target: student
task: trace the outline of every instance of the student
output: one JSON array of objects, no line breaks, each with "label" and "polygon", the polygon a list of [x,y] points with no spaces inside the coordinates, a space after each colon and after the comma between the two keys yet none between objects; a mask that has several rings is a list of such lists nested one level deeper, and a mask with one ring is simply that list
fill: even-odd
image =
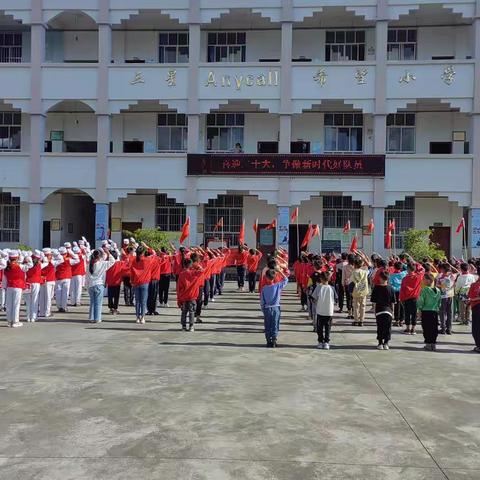
[{"label": "student", "polygon": [[402,304],[399,298],[400,294],[401,285],[404,278],[407,274],[407,272],[404,268],[404,264],[400,261],[394,261],[389,278],[389,284],[392,288],[395,294],[394,314],[395,326],[402,326],[404,322],[404,309]]},{"label": "student", "polygon": [[104,246],[101,251],[98,249],[93,251],[90,257],[88,268],[86,274],[86,286],[88,290],[90,300],[89,311],[89,321],[93,323],[100,323],[102,315],[102,304],[104,293],[104,287],[106,279],[106,272],[115,264],[116,260],[112,255],[108,247]]},{"label": "student", "polygon": [[317,279],[317,284],[312,294],[312,299],[313,297],[316,319],[316,329],[318,341],[317,349],[318,348],[329,350],[330,346],[330,334],[335,302],[335,296],[333,287],[329,285],[330,275],[326,272],[319,272]]},{"label": "student", "polygon": [[350,276],[350,280],[353,285],[352,295],[353,305],[353,320],[352,325],[363,326],[365,316],[366,300],[369,293],[368,270],[365,264],[368,259],[364,256],[360,256],[355,258],[353,266],[355,266]]},{"label": "student", "polygon": [[53,256],[51,248],[44,248],[42,252],[43,252],[45,259],[45,266],[41,269],[42,280],[39,305],[39,318],[48,318],[52,316],[51,311],[52,300],[55,292],[55,267],[52,261]]},{"label": "student", "polygon": [[[184,261],[184,268],[178,273],[177,288],[177,304],[181,311],[181,324],[182,330],[187,331],[194,332],[196,305],[197,299],[199,295],[199,291],[201,286],[204,281],[204,274],[203,269],[194,266],[193,260],[191,258]],[[187,326],[187,318],[189,326]]]},{"label": "student", "polygon": [[343,268],[347,262],[347,255],[344,251],[341,255],[341,258],[337,259],[335,269],[336,273],[335,278],[335,286],[337,291],[338,303],[338,313],[342,313],[345,301],[345,289],[343,283]]},{"label": "student", "polygon": [[[115,262],[108,270],[107,269],[105,282],[107,287],[108,307],[111,314],[114,315],[119,313],[118,307],[119,303],[120,291],[122,280],[125,276],[129,275],[129,271],[130,267],[128,261],[124,260]],[[112,250],[111,255],[117,260],[118,258],[118,253]]]},{"label": "student", "polygon": [[160,307],[169,307],[168,300],[170,284],[171,277],[172,271],[172,257],[168,253],[166,248],[163,246],[160,250],[160,256],[164,261],[162,265],[159,284],[159,299]]},{"label": "student", "polygon": [[244,290],[245,276],[247,264],[247,259],[249,254],[247,249],[242,245],[238,245],[238,251],[236,256],[237,276],[238,291],[243,292]]},{"label": "student", "polygon": [[469,272],[469,265],[463,262],[460,266],[460,273],[456,280],[454,290],[456,298],[458,302],[459,312],[459,322],[464,325],[468,325],[470,320],[470,309],[471,307],[469,303],[469,290],[471,286],[477,279],[476,275]]},{"label": "student", "polygon": [[424,287],[421,291],[419,298],[417,302],[417,307],[420,313],[425,345],[424,349],[431,351],[435,351],[438,334],[438,314],[441,303],[441,293],[439,289],[434,286],[434,279],[432,275],[427,273],[424,277]]},{"label": "student", "polygon": [[[277,340],[280,326],[281,312],[280,305],[282,289],[288,284],[288,277],[281,271],[272,269],[268,269],[265,274],[265,279],[260,296],[260,303],[264,318],[265,335],[267,344],[267,348],[277,348]],[[278,282],[274,282],[278,274],[280,274],[283,279]]]},{"label": "student", "polygon": [[248,276],[249,293],[255,293],[257,271],[259,263],[262,257],[262,253],[256,249],[252,248],[249,250],[249,254],[247,258],[247,272],[248,270],[247,278]]},{"label": "student", "polygon": [[415,330],[417,317],[417,300],[420,294],[423,279],[425,271],[422,266],[411,261],[407,265],[407,273],[402,281],[399,294],[399,301],[403,304],[404,310],[406,328],[404,333],[412,335],[416,334]]},{"label": "student", "polygon": [[80,261],[71,267],[72,273],[71,283],[70,288],[70,301],[73,306],[81,306],[81,300],[83,281],[86,274],[86,268],[84,255],[79,247],[75,246],[72,250],[78,257]]},{"label": "student", "polygon": [[471,285],[468,293],[469,301],[472,313],[472,335],[474,339],[475,344],[474,351],[480,354],[480,266],[477,266],[477,280]]},{"label": "student", "polygon": [[[127,274],[122,278],[124,289],[124,302],[126,306],[134,306],[134,294],[133,287],[131,283],[130,274],[130,269]],[[129,245],[127,238],[127,247],[122,250],[122,254],[121,259],[127,262],[128,265],[131,265],[131,263],[135,258],[135,250],[133,246]]]},{"label": "student", "polygon": [[55,267],[55,276],[56,280],[55,289],[55,295],[58,312],[65,313],[67,310],[67,305],[72,275],[72,265],[77,265],[80,261],[78,256],[72,250],[65,247],[60,247],[58,251],[58,255],[52,260]]},{"label": "student", "polygon": [[32,266],[31,258],[26,258],[26,263],[23,262],[19,252],[15,250],[11,250],[8,256],[8,260],[2,259],[0,261],[0,269],[4,270],[4,275],[7,281],[6,296],[6,317],[8,326],[14,328],[24,326],[20,321],[20,309],[22,293],[26,286],[25,277],[25,272],[29,270]]},{"label": "student", "polygon": [[136,321],[137,324],[145,324],[145,316],[147,308],[148,287],[151,279],[152,263],[154,257],[145,257],[145,248],[142,246],[138,246],[136,250],[135,258],[130,263],[130,280],[134,290],[135,303]]},{"label": "student", "polygon": [[46,262],[42,264],[43,255],[41,251],[37,250],[31,255],[32,266],[26,273],[26,281],[28,289],[28,293],[25,294],[27,322],[36,322],[39,311],[39,302],[40,290],[42,282],[42,268],[46,266]]},{"label": "student", "polygon": [[354,267],[355,256],[352,254],[347,254],[347,262],[343,264],[342,271],[342,279],[343,287],[345,292],[347,312],[347,319],[353,319],[353,309],[352,290],[353,286],[351,286],[351,275],[353,271]]},{"label": "student", "polygon": [[151,316],[157,316],[160,314],[157,310],[157,303],[159,287],[159,283],[161,274],[161,270],[163,261],[159,256],[157,256],[154,250],[149,248],[142,241],[142,244],[147,251],[146,256],[152,258],[151,278],[148,286],[147,305],[147,311],[146,315]]},{"label": "student", "polygon": [[452,320],[453,310],[454,288],[456,276],[452,271],[452,267],[447,261],[439,267],[440,273],[436,279],[436,285],[439,289],[441,293],[441,304],[439,313],[440,323],[440,334],[452,335]]},{"label": "student", "polygon": [[375,305],[375,312],[377,327],[377,336],[378,344],[377,349],[382,350],[388,350],[391,337],[391,329],[393,313],[393,305],[395,302],[395,295],[392,287],[388,283],[388,273],[384,270],[378,274],[376,283],[373,288],[371,298],[372,303]]}]

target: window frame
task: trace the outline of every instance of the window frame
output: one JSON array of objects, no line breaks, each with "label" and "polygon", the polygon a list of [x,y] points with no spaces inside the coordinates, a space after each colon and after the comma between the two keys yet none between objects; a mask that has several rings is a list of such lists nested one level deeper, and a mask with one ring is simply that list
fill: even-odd
[{"label": "window frame", "polygon": [[361,201],[354,200],[349,196],[327,195],[322,197],[322,224],[323,228],[338,229],[343,229],[348,220],[349,221],[352,229],[362,229],[363,221],[363,209]]},{"label": "window frame", "polygon": [[[0,192],[0,242],[20,242],[20,198],[12,196],[9,192]],[[5,223],[9,220],[13,223]],[[11,213],[6,213],[9,209]],[[9,226],[13,224],[13,227]]]},{"label": "window frame", "polygon": [[155,197],[155,226],[162,231],[169,232],[178,232],[182,230],[182,227],[186,220],[187,215],[186,212],[186,206],[182,203],[176,202],[176,200],[168,197],[167,194],[157,194]]},{"label": "window frame", "polygon": [[409,196],[404,199],[405,200],[395,202],[395,205],[390,205],[385,208],[384,223],[384,234],[386,235],[388,228],[389,221],[394,219],[396,228],[395,233],[395,245],[393,245],[393,237],[392,240],[392,245],[394,249],[399,250],[403,249],[404,245],[405,235],[408,229],[415,228],[415,197]]},{"label": "window frame", "polygon": [[[246,31],[207,31],[207,63],[246,63],[246,58],[247,36]],[[240,49],[240,60],[233,58],[236,54],[233,50],[238,48]],[[226,57],[222,56],[222,48],[226,53]],[[232,39],[232,35],[235,35],[235,40]],[[223,36],[225,36],[225,40],[223,40]],[[213,37],[215,39],[212,43]]]},{"label": "window frame", "polygon": [[[418,42],[417,33],[418,33],[416,28],[404,28],[401,27],[397,28],[388,28],[387,47],[387,61],[417,61]],[[405,58],[405,50],[407,45],[413,45],[413,49],[414,53],[413,58]],[[391,58],[393,51],[393,47],[398,47],[398,58]],[[399,31],[406,32],[406,40],[399,40]],[[411,41],[408,40],[410,32],[414,32],[415,40]],[[393,33],[395,34],[395,41],[390,40],[390,38]]]},{"label": "window frame", "polygon": [[[363,134],[364,120],[363,113],[351,112],[330,112],[324,114],[324,153],[340,153],[359,154],[363,153],[364,143]],[[341,130],[348,130],[349,148],[348,150],[338,148],[340,135],[342,134]],[[335,131],[335,148],[333,149],[327,148],[327,137],[331,137],[327,133],[327,131]],[[360,149],[352,150],[353,138],[357,138],[353,134],[354,131],[360,131],[360,138],[361,142]],[[347,121],[352,117],[351,122]]]},{"label": "window frame", "polygon": [[[0,63],[22,63],[23,53],[23,32],[13,31],[0,31]],[[6,41],[7,35],[12,35],[12,44],[8,46],[8,42]],[[14,43],[18,36],[19,38],[19,43]],[[15,56],[14,53],[18,53]]]},{"label": "window frame", "polygon": [[[330,29],[325,31],[325,62],[361,62],[365,61],[366,53],[366,30],[357,28],[355,29]],[[331,59],[334,54],[333,50],[343,51],[343,57],[347,56],[347,51],[350,50],[350,58],[338,59]],[[347,37],[353,33],[354,37],[354,41],[347,41]],[[363,34],[363,40],[357,40],[357,35]],[[333,42],[327,38],[333,34],[334,38]],[[353,52],[356,52],[356,58],[353,58]],[[340,52],[336,52],[337,56]]]},{"label": "window frame", "polygon": [[[188,64],[189,60],[189,55],[190,51],[189,46],[189,31],[160,31],[157,38],[158,50],[158,64]],[[166,53],[167,48],[171,47],[175,47],[175,61],[165,61]],[[181,57],[180,54],[180,49],[186,48],[187,52],[186,54],[187,58],[186,61],[179,61]],[[179,43],[180,35],[187,35],[186,44]],[[168,39],[168,43],[161,43],[162,35],[167,35]],[[176,36],[176,41],[170,44],[170,38],[171,34]],[[162,60],[162,50],[164,59]]]},{"label": "window frame", "polygon": [[[243,219],[244,200],[242,195],[226,194],[228,195],[220,195],[214,199],[209,199],[208,203],[204,205],[204,221],[205,228],[204,237],[205,243],[210,238],[219,238],[223,235],[224,241],[227,241],[229,246],[234,245],[238,245],[238,238]],[[214,231],[215,224],[223,217],[223,228],[219,231]]]},{"label": "window frame", "polygon": [[[243,148],[245,131],[245,114],[240,112],[216,112],[214,113],[208,113],[206,117],[206,131],[205,150],[212,153],[218,152],[219,153],[233,151],[236,143],[240,143]],[[214,129],[217,130],[217,148],[210,148],[210,134]],[[228,130],[227,134],[228,136],[228,146],[224,149],[220,148],[222,139],[222,131]],[[238,132],[241,131],[241,138],[239,138],[234,135],[234,131]],[[212,124],[211,122],[214,117],[215,120]]]},{"label": "window frame", "polygon": [[[180,152],[187,152],[188,132],[188,115],[176,112],[163,112],[157,114],[157,124],[156,128],[157,146],[157,153]],[[178,129],[181,131],[182,141],[182,148],[178,149],[172,148],[173,129]],[[169,149],[160,149],[160,129],[164,129],[169,131],[168,135],[169,139]],[[166,120],[165,125],[160,124],[160,117],[166,116]],[[168,123],[172,120],[171,124]]]},{"label": "window frame", "polygon": [[[8,133],[6,137],[0,136],[0,152],[20,152],[22,147],[22,123],[21,112],[11,111],[0,111],[0,129],[7,129]],[[18,148],[12,148],[12,140],[15,134],[12,134],[12,129],[15,129],[19,136],[19,141]],[[3,138],[8,140],[8,146],[3,148],[3,144],[2,140]],[[12,119],[8,123],[8,115]]]},{"label": "window frame", "polygon": [[[394,154],[414,154],[416,151],[416,114],[413,112],[396,112],[398,113],[388,114],[386,120],[387,124],[386,127],[387,131],[386,138],[386,152]],[[406,130],[413,131],[413,149],[409,150],[403,149],[403,142],[404,134]],[[390,148],[390,132],[397,130],[400,132],[400,138],[399,142],[400,148],[399,150],[393,149]],[[413,125],[407,125],[407,115],[412,116],[414,120]],[[389,125],[389,120],[393,118],[393,124]],[[403,117],[403,122],[399,121],[400,117]]]}]

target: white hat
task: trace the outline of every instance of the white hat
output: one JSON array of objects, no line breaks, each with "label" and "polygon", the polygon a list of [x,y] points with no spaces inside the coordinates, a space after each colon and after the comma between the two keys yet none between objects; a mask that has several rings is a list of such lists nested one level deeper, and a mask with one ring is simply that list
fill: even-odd
[{"label": "white hat", "polygon": [[81,251],[81,250],[78,246],[74,246],[73,248],[73,252],[76,253],[80,253]]},{"label": "white hat", "polygon": [[128,245],[129,244],[129,240],[128,239],[124,239],[123,242],[123,244]]},{"label": "white hat", "polygon": [[9,253],[9,258],[12,259],[17,259],[19,256],[19,251],[17,250],[10,250]]},{"label": "white hat", "polygon": [[64,247],[69,248],[71,248],[71,243],[69,242],[65,242],[64,245]]},{"label": "white hat", "polygon": [[80,240],[78,241],[78,245],[84,246],[83,245],[85,244],[84,240]]},{"label": "white hat", "polygon": [[38,258],[42,258],[42,252],[39,250],[35,250],[32,255],[33,257]]},{"label": "white hat", "polygon": [[43,250],[42,250],[45,255],[48,255],[52,253],[52,250],[49,248],[43,248]]},{"label": "white hat", "polygon": [[62,253],[62,255],[67,253],[67,248],[63,246],[59,248],[58,251],[61,255]]}]

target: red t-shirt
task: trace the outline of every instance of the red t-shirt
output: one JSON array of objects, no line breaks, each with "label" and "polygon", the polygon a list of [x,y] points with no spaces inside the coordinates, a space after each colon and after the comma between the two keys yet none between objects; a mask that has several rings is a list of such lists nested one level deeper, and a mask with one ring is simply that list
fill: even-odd
[{"label": "red t-shirt", "polygon": [[72,274],[72,276],[82,276],[86,274],[85,262],[84,257],[82,253],[79,253],[78,256],[80,260],[80,262],[76,264],[71,266]]},{"label": "red t-shirt", "polygon": [[53,282],[56,280],[55,269],[55,268],[52,263],[48,263],[48,265],[42,269],[41,273],[45,280],[45,282]]},{"label": "red t-shirt", "polygon": [[474,300],[472,299],[480,297],[480,280],[475,281],[470,287],[469,291],[468,296],[470,300],[470,304],[472,308],[479,304],[480,304],[480,300]]},{"label": "red t-shirt", "polygon": [[247,266],[248,272],[252,273],[257,271],[259,263],[262,257],[262,253],[260,252],[257,254],[253,254],[255,255],[248,254],[247,261]]},{"label": "red t-shirt", "polygon": [[66,258],[62,263],[57,266],[55,270],[56,280],[71,279],[72,277],[72,270],[69,258]]},{"label": "red t-shirt", "polygon": [[155,257],[142,257],[138,262],[135,257],[130,263],[130,278],[132,286],[138,286],[150,283],[152,276],[152,269],[154,265]]},{"label": "red t-shirt", "polygon": [[179,275],[177,285],[177,302],[179,306],[185,302],[196,300],[198,297],[200,287],[203,285],[205,277],[203,269],[196,267],[191,267],[180,272]]},{"label": "red t-shirt", "polygon": [[106,272],[106,286],[120,286],[123,278],[129,274],[130,270],[130,264],[126,261],[118,261],[113,264]]},{"label": "red t-shirt", "polygon": [[15,288],[26,289],[25,274],[17,263],[12,263],[9,268],[4,270],[5,277],[7,278],[7,288]]},{"label": "red t-shirt", "polygon": [[38,263],[28,270],[26,274],[26,281],[31,284],[34,283],[42,283],[42,271],[41,264],[39,261]]}]

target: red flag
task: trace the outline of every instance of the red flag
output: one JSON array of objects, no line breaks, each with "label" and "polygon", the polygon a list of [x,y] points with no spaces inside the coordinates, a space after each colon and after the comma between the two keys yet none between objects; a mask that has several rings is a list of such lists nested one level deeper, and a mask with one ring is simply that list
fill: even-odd
[{"label": "red flag", "polygon": [[239,245],[243,245],[245,242],[245,220],[243,220],[240,228],[239,237]]},{"label": "red flag", "polygon": [[258,218],[257,218],[254,223],[252,227],[255,233],[257,233],[258,229]]},{"label": "red flag", "polygon": [[460,222],[457,227],[456,231],[454,232],[458,235],[465,227],[465,220],[462,216],[462,218]]},{"label": "red flag", "polygon": [[395,219],[393,219],[389,221],[388,227],[388,231],[390,231],[391,232],[396,230],[396,228]]},{"label": "red flag", "polygon": [[299,212],[299,208],[297,206],[292,213],[290,219],[291,223],[294,223],[295,221],[298,217]]},{"label": "red flag", "polygon": [[180,241],[181,245],[190,235],[190,217],[187,217],[187,218],[182,228],[182,233],[179,241]]},{"label": "red flag", "polygon": [[390,222],[388,228],[386,235],[385,243],[385,247],[388,249],[391,249],[392,247],[392,231],[390,227]]},{"label": "red flag", "polygon": [[219,228],[223,228],[224,223],[223,222],[223,217],[221,217],[216,224],[213,230],[214,232],[218,230]]},{"label": "red flag", "polygon": [[352,240],[350,248],[350,252],[354,252],[358,250],[358,244],[357,235],[353,235],[355,236],[352,239]]},{"label": "red flag", "polygon": [[371,219],[368,226],[367,231],[370,234],[372,234],[375,228],[374,221],[375,220]]},{"label": "red flag", "polygon": [[320,236],[320,231],[318,223],[317,225],[314,225],[311,230],[311,239],[312,239],[316,236]]},{"label": "red flag", "polygon": [[312,226],[309,224],[305,235],[301,245],[301,248],[308,247],[308,245],[312,237]]},{"label": "red flag", "polygon": [[272,222],[265,227],[265,230],[270,230],[276,228],[276,219],[273,219]]},{"label": "red flag", "polygon": [[350,231],[351,227],[350,220],[348,220],[343,229],[343,233],[348,233]]}]

